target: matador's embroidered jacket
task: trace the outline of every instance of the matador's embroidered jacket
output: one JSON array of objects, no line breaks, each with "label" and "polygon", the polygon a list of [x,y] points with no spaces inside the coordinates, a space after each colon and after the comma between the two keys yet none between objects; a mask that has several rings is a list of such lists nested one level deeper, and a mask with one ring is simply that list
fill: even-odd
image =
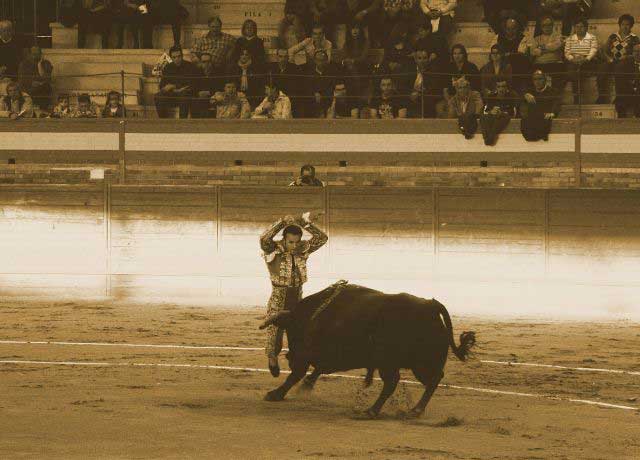
[{"label": "matador's embroidered jacket", "polygon": [[[309,255],[323,246],[328,240],[327,235],[310,221],[308,212],[296,219],[295,224],[299,225],[312,235],[311,240],[301,240],[293,251],[287,252],[284,248],[284,241],[273,241],[274,236],[288,225],[283,218],[277,221],[260,236],[260,244],[270,275],[272,285],[280,287],[299,287],[307,281],[307,269],[306,262]],[[295,261],[295,270],[291,269]]]}]

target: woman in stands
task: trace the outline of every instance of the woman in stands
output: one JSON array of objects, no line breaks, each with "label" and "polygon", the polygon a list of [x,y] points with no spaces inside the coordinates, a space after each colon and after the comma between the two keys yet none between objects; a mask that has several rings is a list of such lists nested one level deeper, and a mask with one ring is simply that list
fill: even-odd
[{"label": "woman in stands", "polygon": [[451,50],[451,59],[446,68],[446,72],[449,84],[445,91],[444,97],[447,99],[455,94],[453,82],[464,76],[469,82],[473,91],[481,91],[480,72],[477,66],[473,63],[469,62],[467,50],[463,44],[455,44]]},{"label": "woman in stands", "polygon": [[285,16],[280,22],[278,28],[278,47],[281,48],[288,49],[294,46],[303,40],[306,36],[305,28],[301,18],[296,13],[294,6],[287,5],[285,8]]},{"label": "woman in stands", "polygon": [[257,25],[255,21],[249,19],[244,21],[241,32],[242,36],[237,39],[235,45],[231,61],[233,63],[237,62],[243,49],[248,50],[255,65],[262,67],[266,61],[266,55],[263,40],[257,36]]},{"label": "woman in stands", "polygon": [[511,66],[507,61],[504,51],[497,45],[493,45],[490,52],[489,61],[481,70],[481,82],[482,94],[485,98],[491,91],[495,91],[496,78],[499,76],[505,78],[510,86],[511,84],[513,71]]},{"label": "woman in stands", "polygon": [[367,28],[361,23],[356,22],[349,26],[344,51],[343,50],[344,61],[350,60],[354,62],[358,67],[362,67],[367,62],[370,46],[368,32]]},{"label": "woman in stands", "polygon": [[266,72],[263,66],[255,62],[253,56],[248,48],[242,48],[238,59],[231,64],[229,68],[229,75],[233,75],[238,92],[243,93],[246,97],[252,107],[257,106],[263,98],[266,79]]}]

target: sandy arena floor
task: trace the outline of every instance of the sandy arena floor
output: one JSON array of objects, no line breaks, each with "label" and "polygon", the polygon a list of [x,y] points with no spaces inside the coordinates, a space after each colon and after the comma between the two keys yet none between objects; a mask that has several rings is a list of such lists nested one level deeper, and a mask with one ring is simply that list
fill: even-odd
[{"label": "sandy arena floor", "polygon": [[[264,372],[208,368],[203,366],[266,368],[263,351],[247,350],[7,343],[13,341],[88,342],[133,344],[262,347],[263,332],[256,330],[264,309],[185,308],[169,305],[124,305],[116,303],[23,303],[5,300],[0,307],[0,459],[170,458],[257,459],[314,458],[425,459],[640,459],[640,324],[628,322],[604,323],[505,321],[453,316],[455,336],[464,330],[476,330],[480,347],[474,361],[460,364],[451,354],[443,383],[466,388],[439,388],[421,420],[406,420],[402,415],[422,392],[421,386],[403,383],[378,420],[362,420],[358,412],[373,402],[381,387],[380,381],[363,391],[361,380],[323,377],[312,394],[293,392],[281,403],[263,402],[263,394],[276,386],[276,380]],[[621,370],[631,373],[595,372],[555,368],[499,365],[481,360],[508,361]],[[597,406],[570,399],[607,403],[636,409]],[[520,394],[480,392],[472,389],[489,389]],[[97,363],[93,365],[74,365],[70,363]]]}]

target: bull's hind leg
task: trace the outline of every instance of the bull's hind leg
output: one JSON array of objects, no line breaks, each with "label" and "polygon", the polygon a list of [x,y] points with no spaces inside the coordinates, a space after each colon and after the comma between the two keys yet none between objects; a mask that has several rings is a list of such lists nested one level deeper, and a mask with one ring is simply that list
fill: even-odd
[{"label": "bull's hind leg", "polygon": [[443,376],[443,368],[437,368],[435,372],[424,367],[414,367],[412,370],[417,379],[426,387],[423,395],[416,405],[412,408],[410,413],[412,416],[419,417],[424,413],[427,405],[439,384]]},{"label": "bull's hind leg", "polygon": [[394,392],[400,379],[399,369],[390,369],[386,368],[384,369],[380,368],[379,371],[380,376],[384,383],[383,388],[376,402],[367,410],[367,414],[372,417],[376,417],[387,400]]},{"label": "bull's hind leg", "polygon": [[302,388],[302,389],[307,390],[309,391],[313,389],[318,379],[322,373],[319,367],[315,367],[312,373],[306,376],[303,381]]}]

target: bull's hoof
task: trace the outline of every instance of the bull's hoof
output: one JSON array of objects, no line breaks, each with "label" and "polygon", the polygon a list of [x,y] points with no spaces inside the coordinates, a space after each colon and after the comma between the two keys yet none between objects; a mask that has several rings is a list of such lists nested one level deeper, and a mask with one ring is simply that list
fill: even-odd
[{"label": "bull's hoof", "polygon": [[423,410],[415,409],[416,408],[412,409],[406,413],[406,417],[409,419],[416,419],[421,418],[424,412]]},{"label": "bull's hoof", "polygon": [[301,386],[300,387],[302,390],[307,391],[312,391],[314,388],[316,381],[308,378],[305,378],[303,381]]},{"label": "bull's hoof", "polygon": [[274,390],[267,393],[264,398],[265,401],[272,401],[270,402],[280,401],[284,400],[284,395],[280,392],[276,390]]},{"label": "bull's hoof", "polygon": [[369,419],[377,419],[380,413],[371,408],[368,408],[364,413],[365,416]]}]

